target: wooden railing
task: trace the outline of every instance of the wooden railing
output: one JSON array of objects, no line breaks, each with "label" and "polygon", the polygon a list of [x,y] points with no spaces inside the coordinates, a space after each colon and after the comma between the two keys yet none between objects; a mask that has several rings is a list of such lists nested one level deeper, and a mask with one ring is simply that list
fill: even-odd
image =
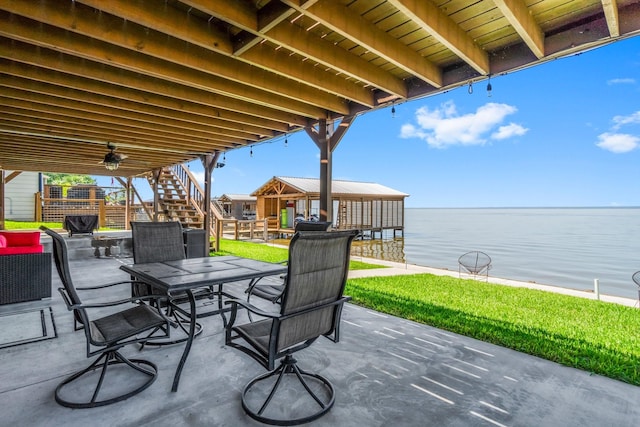
[{"label": "wooden railing", "polygon": [[130,206],[130,211],[129,218],[126,218],[126,207],[121,205],[112,205],[108,204],[102,199],[77,199],[55,198],[43,198],[39,192],[35,194],[35,215],[37,221],[63,223],[66,215],[98,215],[99,223],[99,228],[126,229],[126,224],[130,221],[145,219],[150,219],[141,205],[134,205]]}]

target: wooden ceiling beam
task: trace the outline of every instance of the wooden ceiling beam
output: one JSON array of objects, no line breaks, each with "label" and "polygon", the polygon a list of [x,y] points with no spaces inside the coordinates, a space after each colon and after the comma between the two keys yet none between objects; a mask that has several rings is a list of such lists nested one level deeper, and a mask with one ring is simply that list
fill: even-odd
[{"label": "wooden ceiling beam", "polygon": [[[106,3],[99,0],[82,0],[82,2],[101,10],[134,20],[142,26],[160,31],[204,49],[217,51],[220,55],[213,56],[207,52],[199,52],[192,47],[186,56],[183,46],[177,43],[174,51],[181,55],[178,63],[223,77],[244,82],[256,81],[255,86],[282,95],[290,94],[290,98],[320,105],[331,111],[344,113],[336,108],[342,105],[342,101],[333,99],[329,95],[336,96],[371,107],[375,106],[372,91],[333,74],[319,71],[313,63],[277,50],[240,55],[237,51],[231,55],[226,47],[219,51],[211,41],[210,31],[212,27],[205,22],[191,19],[187,28],[184,24],[184,17],[175,18],[171,11],[164,8],[146,8],[142,5],[125,0],[112,0]],[[263,29],[258,30],[259,21],[255,10],[251,11],[244,4],[236,2],[209,2],[205,5],[197,1],[191,1],[186,4],[213,16],[225,16],[227,22],[253,32],[266,31],[276,24],[272,21],[266,24]],[[161,55],[167,48],[167,43],[171,43],[172,39],[161,40],[159,50]],[[148,37],[143,51],[151,54],[154,48]],[[273,88],[269,88],[265,83],[273,80]],[[238,58],[245,63],[238,63]],[[115,40],[104,40],[113,43]],[[275,76],[283,78],[278,80]]]},{"label": "wooden ceiling beam", "polygon": [[[87,162],[75,161],[72,157],[68,156],[65,158],[43,158],[37,154],[28,158],[21,158],[15,156],[0,160],[0,165],[3,169],[40,172],[49,173],[71,173],[101,176],[140,176],[145,174],[148,169],[143,167],[125,163],[121,163],[118,171],[110,171],[100,164],[92,164]],[[162,164],[154,168],[162,167]]]},{"label": "wooden ceiling beam", "polygon": [[538,59],[545,57],[544,44],[544,33],[530,13],[526,5],[520,0],[493,0],[496,6],[509,22],[516,31],[520,37]]},{"label": "wooden ceiling beam", "polygon": [[[67,141],[53,141],[49,139],[33,137],[18,137],[0,133],[0,142],[7,150],[0,154],[0,165],[8,169],[17,170],[27,170],[51,172],[58,171],[97,175],[116,175],[106,170],[100,162],[108,151],[103,147]],[[121,169],[117,175],[130,176],[142,174],[149,170],[154,169],[170,164],[180,163],[191,159],[182,155],[170,154],[151,155],[144,153],[144,160],[136,160],[141,154],[126,149],[127,153],[122,153],[131,156],[121,162]]]},{"label": "wooden ceiling beam", "polygon": [[[19,126],[15,126],[0,129],[0,139],[10,148],[19,148],[27,153],[43,153],[47,156],[68,156],[72,154],[78,154],[80,158],[91,157],[100,161],[109,150],[104,141],[94,140],[77,136],[68,137],[61,134],[32,132],[26,131]],[[152,163],[165,162],[172,157],[184,158],[190,153],[165,147],[159,148],[127,144],[115,145],[116,151],[128,156],[137,156],[143,158]],[[17,154],[12,150],[2,153],[3,157]],[[206,153],[195,153],[199,155]]]},{"label": "wooden ceiling beam", "polygon": [[297,54],[293,54],[286,49],[278,49],[267,43],[259,43],[241,56],[242,60],[253,62],[259,61],[261,67],[267,68],[271,71],[280,74],[287,73],[287,76],[298,82],[305,79],[307,84],[318,90],[325,91],[353,102],[371,108],[376,105],[374,95],[373,88],[367,86],[365,82],[350,78],[333,69],[329,69],[324,65]]},{"label": "wooden ceiling beam", "polygon": [[[348,84],[348,79],[369,86],[371,90],[378,89],[402,98],[406,97],[408,91],[404,81],[384,71],[358,56],[352,54],[341,48],[337,48],[334,44],[323,39],[311,36],[308,32],[286,22],[275,27],[266,34],[268,40],[273,43],[282,46],[303,58],[307,58],[305,62],[315,63],[319,70],[330,70],[336,73],[344,73],[344,81]],[[259,56],[261,51],[257,50],[259,46],[245,53],[242,57],[249,58]]]},{"label": "wooden ceiling beam", "polygon": [[[349,9],[336,0],[324,0],[306,9],[305,14],[330,29],[344,35],[353,42],[375,53],[389,62],[415,76],[438,88],[442,86],[442,74],[440,69],[422,56],[396,39],[390,36],[360,16],[349,13]],[[289,5],[295,8],[297,2],[293,0],[282,0]]]},{"label": "wooden ceiling beam", "polygon": [[[343,49],[337,49],[333,44],[306,31],[302,31],[282,17],[292,15],[285,10],[296,10],[292,6],[279,2],[271,2],[258,13],[258,27],[250,27],[248,23],[254,21],[247,19],[234,21],[226,15],[228,7],[234,7],[225,2],[215,2],[200,0],[188,1],[188,3],[202,12],[221,18],[241,28],[262,40],[263,38],[273,43],[299,55],[303,58],[308,58],[307,62],[321,64],[320,69],[328,68],[344,74],[352,79],[402,98],[406,97],[408,91],[404,82],[400,79],[381,70],[367,61],[348,52]],[[241,44],[251,44],[235,53],[243,59],[255,63],[261,63],[260,53],[248,48],[258,44],[255,40],[252,42],[241,41]],[[294,2],[295,8],[304,9],[312,6],[316,1]],[[276,15],[277,16],[261,19],[262,16]],[[253,36],[241,35],[240,37],[245,39]],[[274,12],[268,7],[279,8]]]},{"label": "wooden ceiling beam", "polygon": [[[336,108],[345,108],[343,99],[336,98],[335,93],[351,89],[349,85],[333,83],[334,92],[330,94],[320,85],[310,86],[305,80],[305,73],[310,70],[302,63],[286,57],[282,63],[268,63],[274,68],[269,68],[260,63],[238,62],[231,49],[231,41],[220,42],[220,31],[201,19],[176,13],[171,7],[150,8],[143,4],[126,0],[85,0],[79,1],[92,7],[69,6],[69,11],[61,11],[57,3],[50,0],[49,7],[34,19],[67,29],[69,21],[74,23],[73,30],[80,34],[128,49],[140,51],[149,55],[238,83],[246,85],[294,100],[322,106],[331,111],[341,111]],[[363,91],[346,91],[359,103],[371,103],[371,95]],[[127,32],[106,31],[127,19]],[[93,8],[118,17],[109,17],[96,14]],[[38,2],[43,10],[45,1]],[[294,75],[290,75],[293,70],[299,71]],[[57,13],[54,20],[53,10]],[[185,46],[185,41],[191,45]]]},{"label": "wooden ceiling beam", "polygon": [[40,77],[52,70],[77,77],[76,85],[83,85],[79,89],[124,99],[130,99],[136,102],[155,104],[179,111],[183,111],[186,115],[192,115],[217,118],[247,125],[260,126],[277,131],[286,132],[290,126],[305,126],[308,122],[307,118],[265,107],[256,106],[248,102],[233,99],[181,85],[170,84],[163,80],[138,74],[66,55],[61,55],[46,49],[40,49],[36,46],[0,37],[0,58],[4,58],[47,70],[39,73]]},{"label": "wooden ceiling beam", "polygon": [[[244,30],[234,38],[234,56],[241,56],[254,46],[266,38],[263,35],[295,13],[295,10],[278,1],[271,1],[257,12],[257,27],[242,27],[240,21],[236,21],[236,25]],[[203,1],[187,1],[187,3],[199,9],[203,7]]]},{"label": "wooden ceiling beam", "polygon": [[486,75],[490,73],[490,69],[489,58],[486,52],[476,45],[474,41],[452,20],[430,1],[418,0],[386,0],[391,4],[396,7],[404,14],[431,34],[437,41],[445,46],[481,74]]},{"label": "wooden ceiling beam", "polygon": [[150,137],[152,141],[162,142],[164,140],[173,141],[187,147],[193,147],[193,144],[209,144],[214,142],[218,144],[225,145],[225,149],[233,148],[239,145],[245,145],[219,136],[202,134],[194,131],[184,132],[164,126],[160,123],[145,122],[123,119],[115,119],[109,116],[80,110],[75,110],[27,101],[9,99],[0,97],[0,103],[5,114],[18,115],[36,121],[40,119],[54,121],[76,125],[84,125],[98,129],[118,129],[124,134],[138,134],[144,137]]},{"label": "wooden ceiling beam", "polygon": [[602,0],[602,5],[605,17],[609,31],[611,37],[620,37],[620,24],[618,11],[617,0]]},{"label": "wooden ceiling beam", "polygon": [[[76,124],[71,121],[62,122],[41,118],[30,118],[10,116],[9,114],[4,114],[0,120],[0,130],[18,130],[46,134],[50,133],[54,136],[80,138],[89,140],[102,141],[105,148],[109,142],[114,143],[118,146],[136,147],[137,148],[144,147],[150,150],[155,149],[162,149],[176,153],[193,154],[195,143],[191,144],[179,143],[172,139],[159,137],[153,138],[148,135],[120,132],[116,129],[104,127],[92,126],[88,124]],[[217,151],[224,151],[224,145],[209,141],[206,145],[202,144],[198,145],[198,153],[207,153]]]},{"label": "wooden ceiling beam", "polygon": [[[319,66],[313,61],[307,61],[305,56],[292,55],[288,49],[279,49],[279,43],[275,49],[271,45],[267,46],[259,42],[265,39],[265,34],[296,11],[279,2],[272,2],[258,12],[244,7],[239,7],[237,2],[232,3],[223,1],[214,2],[188,1],[189,5],[207,14],[217,17],[225,17],[225,21],[244,30],[236,39],[235,44],[240,45],[240,49],[236,48],[232,61],[241,60],[302,84],[307,84],[320,91],[328,92],[332,94],[366,106],[370,108],[376,106],[372,91],[356,81],[326,70],[326,66]],[[202,46],[202,40],[186,40]],[[181,38],[179,33],[174,35]]]},{"label": "wooden ceiling beam", "polygon": [[146,105],[138,105],[134,103],[97,95],[89,95],[81,91],[71,88],[55,86],[37,81],[26,80],[16,77],[9,79],[0,74],[0,87],[3,87],[3,91],[0,95],[18,100],[46,105],[50,109],[62,108],[68,112],[75,111],[98,115],[126,121],[137,122],[142,126],[147,126],[155,130],[162,128],[177,134],[217,138],[226,138],[230,141],[259,141],[262,136],[217,127],[207,124],[205,119],[201,122],[185,121],[173,115],[173,111]]},{"label": "wooden ceiling beam", "polygon": [[[94,39],[78,34],[71,34],[59,28],[37,23],[27,18],[12,15],[5,11],[0,11],[0,34],[45,48],[149,76],[155,77],[174,84],[179,84],[276,109],[313,118],[324,117],[328,114],[325,109],[263,90],[180,65],[175,63],[149,56],[105,42]],[[348,113],[348,108],[345,103],[338,101],[332,110],[339,113]],[[292,96],[291,90],[299,89],[292,86],[286,93]]]},{"label": "wooden ceiling beam", "polygon": [[[15,154],[18,150],[23,153],[25,157],[42,157],[48,161],[67,161],[71,158],[79,158],[78,163],[97,168],[105,168],[100,162],[109,151],[106,147],[100,148],[95,147],[82,149],[73,147],[68,145],[62,146],[56,149],[51,148],[38,139],[24,139],[17,143],[13,140],[9,141],[5,141],[0,136],[0,140],[12,153],[3,156],[4,161],[18,161],[20,157]],[[132,167],[150,169],[156,166],[166,164],[167,160],[167,156],[151,158],[147,154],[144,160],[139,160],[135,157],[140,157],[128,149],[120,150],[115,151],[119,152],[128,157],[122,161]]]}]

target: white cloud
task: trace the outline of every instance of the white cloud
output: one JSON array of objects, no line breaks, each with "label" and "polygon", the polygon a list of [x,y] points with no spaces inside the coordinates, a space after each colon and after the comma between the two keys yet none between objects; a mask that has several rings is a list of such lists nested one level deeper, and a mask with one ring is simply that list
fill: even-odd
[{"label": "white cloud", "polygon": [[430,147],[443,148],[454,145],[484,145],[487,140],[487,135],[494,139],[504,139],[512,136],[523,135],[528,129],[514,123],[501,127],[497,131],[490,133],[503,122],[508,115],[513,114],[518,110],[514,107],[506,104],[489,103],[478,108],[475,113],[459,115],[453,101],[448,101],[432,111],[427,107],[421,107],[416,112],[416,118],[417,126],[412,124],[406,124],[401,127],[400,138],[418,138],[426,141]]},{"label": "white cloud", "polygon": [[613,129],[617,129],[616,130],[625,125],[636,124],[640,124],[640,111],[631,114],[627,116],[614,116],[612,120],[614,122]]},{"label": "white cloud", "polygon": [[514,123],[510,123],[509,125],[499,127],[497,132],[494,132],[491,136],[492,139],[501,140],[510,138],[514,136],[521,136],[525,134],[529,130],[522,126]]},{"label": "white cloud", "polygon": [[607,81],[608,86],[609,85],[620,84],[635,84],[636,82],[636,80],[632,78],[615,78],[617,79],[612,79]]},{"label": "white cloud", "polygon": [[640,138],[632,135],[625,134],[604,133],[598,136],[599,142],[595,145],[605,150],[615,153],[626,153],[638,148],[640,145]]}]

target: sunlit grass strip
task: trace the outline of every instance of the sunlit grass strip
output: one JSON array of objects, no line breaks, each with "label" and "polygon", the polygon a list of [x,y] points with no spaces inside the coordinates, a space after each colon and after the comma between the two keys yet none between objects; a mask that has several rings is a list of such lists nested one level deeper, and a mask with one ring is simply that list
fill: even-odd
[{"label": "sunlit grass strip", "polygon": [[[288,260],[288,249],[280,247],[271,246],[260,243],[222,239],[220,241],[220,251],[216,252],[212,252],[212,255],[233,255],[270,262],[282,262]],[[351,260],[350,265],[350,270],[360,270],[365,269],[386,268],[383,266]]]},{"label": "sunlit grass strip", "polygon": [[547,359],[562,364],[640,386],[640,310],[620,305],[524,288],[516,288],[429,274],[420,274],[410,276],[378,277],[349,280],[345,293],[353,297],[353,302],[375,310],[429,325]]},{"label": "sunlit grass strip", "polygon": [[[63,224],[58,222],[38,222],[16,221],[9,221],[5,220],[5,230],[39,230],[39,227],[42,225],[54,230],[63,230]],[[119,230],[107,227],[100,227],[98,231],[117,231]]]},{"label": "sunlit grass strip", "polygon": [[5,230],[39,230],[40,225],[44,225],[48,228],[53,229],[62,229],[63,227],[62,223],[50,222],[35,222],[17,221],[5,220]]}]

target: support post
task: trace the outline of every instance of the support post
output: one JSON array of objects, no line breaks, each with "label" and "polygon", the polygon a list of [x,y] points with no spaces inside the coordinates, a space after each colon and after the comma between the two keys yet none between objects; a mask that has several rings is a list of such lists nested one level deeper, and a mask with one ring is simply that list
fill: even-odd
[{"label": "support post", "polygon": [[[212,220],[211,205],[211,180],[213,169],[214,169],[221,152],[217,151],[213,154],[208,154],[200,156],[200,158],[204,168],[204,194],[204,205],[203,209],[204,213],[204,226],[207,245],[210,245]],[[219,252],[220,237],[219,233],[216,233],[215,237],[214,250]]]},{"label": "support post", "polygon": [[310,126],[304,129],[320,150],[320,221],[326,221],[333,222],[332,173],[332,154],[335,149],[355,119],[356,115],[343,117],[337,128],[333,134],[334,126],[334,122],[323,119],[318,120],[318,129]]},{"label": "support post", "polygon": [[5,171],[2,169],[0,169],[0,230],[5,230]]},{"label": "support post", "polygon": [[159,198],[158,188],[159,184],[159,180],[161,172],[161,169],[157,169],[152,171],[153,177],[153,189],[152,187],[154,197],[153,200],[153,222],[158,222]]},{"label": "support post", "polygon": [[131,189],[132,185],[132,177],[127,177],[125,188],[125,219],[124,230],[130,230],[131,211],[131,207],[133,196]]},{"label": "support post", "polygon": [[332,165],[331,160],[330,137],[329,124],[324,119],[319,122],[319,129],[318,144],[320,148],[320,221],[333,221],[332,208]]},{"label": "support post", "polygon": [[106,225],[106,208],[104,199],[102,199],[98,201],[98,217],[99,219],[98,224],[99,228],[104,228]]}]

